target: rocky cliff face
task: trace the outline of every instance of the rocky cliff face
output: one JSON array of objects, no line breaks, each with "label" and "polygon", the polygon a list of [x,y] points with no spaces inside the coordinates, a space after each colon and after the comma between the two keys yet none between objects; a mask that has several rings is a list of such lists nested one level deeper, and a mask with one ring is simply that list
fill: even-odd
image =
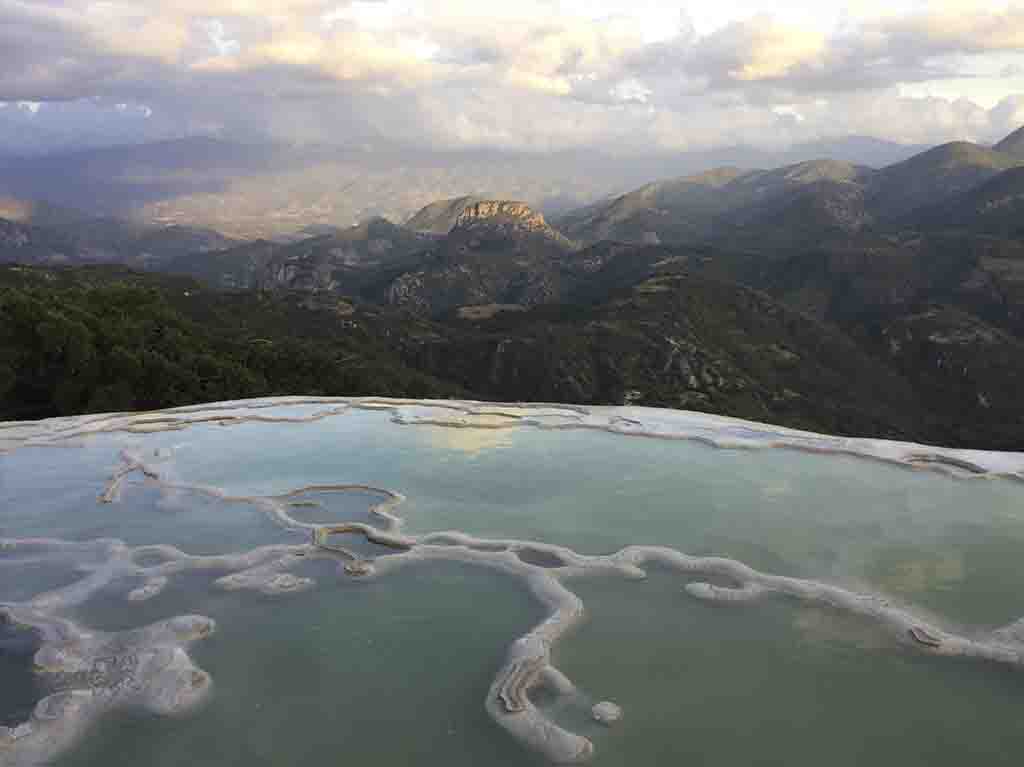
[{"label": "rocky cliff face", "polygon": [[333,291],[338,288],[338,282],[333,275],[333,265],[328,261],[306,258],[293,254],[282,260],[272,260],[265,268],[261,276],[260,288],[269,290],[282,289],[316,293]]},{"label": "rocky cliff face", "polygon": [[[208,260],[222,262],[217,268],[229,273],[228,281],[266,290],[292,290],[316,293],[355,294],[364,280],[372,280],[376,270],[392,268],[395,263],[419,253],[435,240],[393,224],[385,219],[376,218],[350,228],[284,245],[255,243],[214,255]],[[176,270],[210,282],[209,271],[193,259]],[[219,283],[223,287],[230,287],[222,278]]]},{"label": "rocky cliff face", "polygon": [[538,235],[557,242],[566,247],[572,247],[572,243],[560,233],[549,226],[542,214],[538,213],[523,202],[495,200],[477,201],[467,206],[457,218],[452,233],[467,232],[480,232],[492,235],[510,236],[523,235]]},{"label": "rocky cliff face", "polygon": [[490,200],[477,202],[466,207],[456,220],[456,227],[467,228],[480,224],[508,224],[534,231],[542,231],[547,229],[547,223],[542,215],[533,211],[527,204],[519,202]]},{"label": "rocky cliff face", "polygon": [[573,243],[550,227],[543,216],[521,202],[490,200],[467,204],[449,234],[412,269],[396,277],[383,297],[386,302],[425,314],[437,314],[468,306],[503,304],[530,306],[552,302],[560,294],[561,268],[564,259],[575,250]]}]

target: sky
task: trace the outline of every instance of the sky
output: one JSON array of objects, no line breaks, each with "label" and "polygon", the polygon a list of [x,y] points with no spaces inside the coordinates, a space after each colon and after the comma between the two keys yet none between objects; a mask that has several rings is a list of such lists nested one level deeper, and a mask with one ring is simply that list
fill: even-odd
[{"label": "sky", "polygon": [[347,144],[376,139],[435,150],[483,148],[538,152],[593,148],[618,153],[693,151],[736,145],[775,149],[806,141],[862,134],[916,145],[958,139],[992,142],[1024,123],[1024,1],[916,0],[775,0],[660,2],[652,0],[326,0],[147,0],[140,2],[72,0],[0,0],[0,152],[24,152],[203,135],[233,140]]}]

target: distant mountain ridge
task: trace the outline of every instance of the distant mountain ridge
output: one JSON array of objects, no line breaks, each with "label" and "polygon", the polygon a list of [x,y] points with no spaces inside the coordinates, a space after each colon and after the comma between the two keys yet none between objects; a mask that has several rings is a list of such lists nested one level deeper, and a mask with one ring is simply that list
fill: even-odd
[{"label": "distant mountain ridge", "polygon": [[411,230],[427,234],[440,235],[446,235],[453,229],[466,208],[485,199],[484,197],[464,196],[457,198],[438,201],[427,205],[406,221],[405,226]]},{"label": "distant mountain ridge", "polygon": [[205,253],[229,247],[235,242],[215,231],[185,226],[143,226],[136,223],[108,217],[91,217],[82,212],[38,202],[8,198],[0,199],[0,221],[8,235],[0,239],[0,262],[18,262],[44,265],[98,263],[119,263],[141,268],[160,269],[176,258],[189,253]]},{"label": "distant mountain ridge", "polygon": [[[455,229],[476,225],[542,233],[565,249],[607,240],[639,244],[717,243],[727,248],[784,251],[823,242],[884,236],[906,229],[960,226],[983,233],[1014,232],[1016,174],[985,192],[991,198],[970,200],[971,191],[1024,164],[1024,158],[1015,154],[1024,140],[1024,128],[1011,134],[993,148],[962,142],[946,143],[879,170],[841,160],[821,158],[761,171],[728,166],[654,183],[559,215],[550,226],[541,213],[522,201],[517,212],[509,199],[468,195],[429,203],[400,226],[376,215],[351,228],[311,223],[278,240],[284,245],[315,237],[327,237],[315,257],[312,250],[279,274],[279,283],[290,272],[302,285],[329,285],[331,268],[364,269],[382,261],[395,261],[429,249],[431,239],[447,238]],[[262,284],[251,259],[243,255],[245,245],[208,229],[171,223],[148,227],[125,219],[96,216],[59,205],[13,197],[0,198],[0,217],[33,227],[33,248],[14,252],[12,234],[0,258],[45,263],[119,262],[157,270],[186,255],[232,250],[240,269],[229,266],[232,255],[218,255],[224,286]],[[183,154],[208,159],[212,166],[268,168],[275,159],[258,160],[232,146],[206,140],[187,149],[174,141],[160,146],[154,156],[144,147],[93,153],[122,171],[141,157],[154,168],[174,167]],[[208,277],[210,271],[193,263],[194,270]],[[370,234],[367,226],[385,230],[380,234]],[[268,265],[262,255],[259,269]]]},{"label": "distant mountain ridge", "polygon": [[382,218],[374,218],[356,226],[300,239],[296,242],[284,243],[262,240],[211,253],[184,255],[168,264],[164,271],[192,276],[221,289],[291,290],[317,293],[326,292],[354,293],[360,290],[367,274],[390,266],[431,246],[432,238],[394,224]]},{"label": "distant mountain ridge", "polygon": [[1024,238],[1024,165],[1003,172],[961,194],[932,206],[927,206],[918,211],[916,222],[918,228],[929,229],[956,228],[980,233],[1019,238]]},{"label": "distant mountain ridge", "polygon": [[27,158],[0,158],[0,194],[42,200],[84,211],[91,217],[112,216],[147,225],[177,224],[216,230],[234,239],[275,239],[315,225],[344,229],[376,215],[401,223],[434,200],[469,195],[479,198],[520,199],[550,216],[622,192],[659,176],[687,176],[718,166],[775,167],[824,156],[864,165],[883,166],[915,154],[919,148],[875,139],[852,137],[793,146],[780,152],[733,147],[698,152],[616,156],[593,151],[534,152],[466,151],[430,153],[384,143],[354,146],[298,146],[236,143],[200,137],[149,144],[77,151]]},{"label": "distant mountain ridge", "polygon": [[[683,243],[711,239],[759,216],[761,206],[778,204],[802,191],[814,188],[824,189],[845,186],[863,186],[874,172],[869,168],[823,158],[771,170],[746,170],[735,168],[720,168],[693,176],[653,183],[601,205],[594,205],[559,218],[555,223],[569,236],[588,243],[606,239],[653,243]],[[851,216],[840,214],[836,217],[848,227]]]},{"label": "distant mountain ridge", "polygon": [[1020,158],[1024,158],[1024,126],[1009,135],[994,146],[994,150]]},{"label": "distant mountain ridge", "polygon": [[1019,130],[992,148],[966,142],[954,142],[933,148],[880,170],[830,159],[813,160],[770,170],[745,170],[729,166],[690,176],[651,183],[627,194],[572,211],[556,219],[555,227],[586,244],[608,239],[630,242],[660,242],[681,244],[715,240],[741,247],[790,247],[870,231],[881,233],[914,225],[922,220],[915,212],[950,201],[1005,172],[1024,165],[1024,129]]},{"label": "distant mountain ridge", "polygon": [[964,192],[1004,171],[1024,163],[1024,159],[968,142],[953,142],[938,147],[880,171],[870,189],[870,204],[881,218],[895,220],[917,209]]}]

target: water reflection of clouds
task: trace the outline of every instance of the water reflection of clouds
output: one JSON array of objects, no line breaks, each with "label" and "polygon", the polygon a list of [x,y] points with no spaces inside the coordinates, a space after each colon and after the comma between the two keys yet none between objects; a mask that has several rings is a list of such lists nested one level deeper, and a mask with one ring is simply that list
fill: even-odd
[{"label": "water reflection of clouds", "polygon": [[499,416],[476,416],[473,426],[422,426],[426,441],[431,447],[460,452],[469,455],[475,456],[491,450],[504,449],[512,446],[519,427],[510,419]]},{"label": "water reflection of clouds", "polygon": [[773,481],[765,483],[761,489],[762,495],[767,498],[775,498],[793,495],[795,491],[793,484],[788,480],[781,480],[779,481]]}]

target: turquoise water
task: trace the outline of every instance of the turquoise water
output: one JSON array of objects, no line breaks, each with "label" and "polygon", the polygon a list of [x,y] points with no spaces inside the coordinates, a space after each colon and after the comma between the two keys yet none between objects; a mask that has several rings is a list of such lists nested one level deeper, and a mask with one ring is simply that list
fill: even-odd
[{"label": "turquoise water", "polygon": [[0,537],[49,537],[82,540],[96,537],[93,525],[101,526],[111,512],[95,502],[103,492],[108,478],[119,462],[117,448],[104,446],[92,448],[24,448],[12,453],[0,456]]},{"label": "turquoise water", "polygon": [[723,450],[692,442],[631,438],[594,431],[490,430],[394,425],[386,413],[356,412],[344,416],[304,425],[250,424],[230,428],[199,426],[181,434],[161,435],[160,442],[176,446],[173,469],[180,478],[239,494],[284,492],[301,486],[336,483],[365,484],[400,492],[409,498],[399,509],[410,531],[462,530],[477,535],[538,540],[568,546],[582,553],[609,553],[629,544],[667,544],[688,553],[732,556],[762,570],[869,585],[941,612],[953,620],[995,625],[1019,618],[1019,594],[1024,593],[1024,569],[1013,564],[1024,550],[1024,487],[1008,480],[965,481],[846,456],[822,456],[781,449],[755,451]]},{"label": "turquoise water", "polygon": [[[157,719],[135,714],[112,715],[92,738],[58,763],[64,767],[116,764],[166,766],[240,767],[253,765],[362,763],[390,767],[413,764],[540,765],[539,761],[499,732],[486,716],[482,703],[509,641],[541,614],[517,582],[456,565],[411,568],[387,580],[365,583],[331,581],[312,591],[283,600],[209,592],[195,580],[146,604],[145,618],[154,620],[192,610],[217,619],[219,628],[214,636],[195,647],[195,660],[215,676],[216,696],[201,712],[180,720]],[[99,622],[117,628],[117,616],[107,614]]]},{"label": "turquoise water", "polygon": [[[1024,485],[1004,480],[960,480],[849,457],[813,455],[790,450],[724,451],[692,442],[625,437],[595,431],[493,430],[397,425],[386,412],[355,411],[312,423],[208,425],[153,435],[109,434],[91,438],[83,448],[26,448],[0,457],[0,537],[120,538],[130,544],[169,543],[193,555],[232,552],[306,539],[277,525],[254,502],[226,501],[192,490],[168,491],[134,473],[116,504],[97,503],[123,449],[135,452],[173,482],[219,489],[232,496],[275,495],[310,486],[354,484],[398,492],[407,498],[396,510],[411,534],[448,530],[566,545],[580,553],[605,554],[631,544],[659,544],[689,553],[730,556],[766,572],[814,578],[886,594],[967,633],[1019,619],[1024,610]],[[521,582],[476,566],[425,562],[369,582],[339,576],[334,562],[311,562],[298,573],[317,578],[315,589],[281,598],[214,589],[215,574],[187,574],[150,602],[127,603],[123,593],[138,584],[115,581],[68,615],[99,630],[119,631],[188,612],[218,620],[217,634],[193,646],[193,658],[215,679],[215,695],[206,708],[180,719],[158,719],[128,711],[112,715],[59,764],[245,765],[356,761],[366,764],[541,765],[487,717],[482,702],[509,645],[543,615]],[[623,722],[608,730],[589,720],[586,706],[552,703],[551,716],[594,740],[596,765],[684,763],[820,765],[890,764],[913,765],[1011,764],[1024,745],[1024,678],[1005,669],[912,654],[874,626],[827,610],[779,600],[743,607],[713,607],[688,598],[678,577],[656,572],[643,583],[608,577],[566,582],[586,603],[587,619],[555,648],[555,661],[590,701],[613,700],[624,708]],[[303,522],[374,521],[367,509],[387,496],[367,490],[340,495],[315,491],[294,498],[293,516]],[[0,556],[0,600],[22,600],[75,578],[73,564],[27,565]],[[22,664],[0,654],[0,716],[21,710],[32,693]]]},{"label": "turquoise water", "polygon": [[577,592],[591,609],[588,623],[556,649],[556,663],[598,699],[611,697],[626,711],[620,727],[598,739],[594,765],[650,764],[793,765],[831,765],[849,767],[870,764],[914,766],[971,764],[1018,765],[1024,742],[1024,723],[1019,714],[1024,691],[1024,676],[1003,669],[925,657],[896,648],[885,634],[868,624],[825,609],[772,603],[738,609],[709,606],[686,598],[672,579],[656,576],[646,583],[601,581],[578,584]]}]

